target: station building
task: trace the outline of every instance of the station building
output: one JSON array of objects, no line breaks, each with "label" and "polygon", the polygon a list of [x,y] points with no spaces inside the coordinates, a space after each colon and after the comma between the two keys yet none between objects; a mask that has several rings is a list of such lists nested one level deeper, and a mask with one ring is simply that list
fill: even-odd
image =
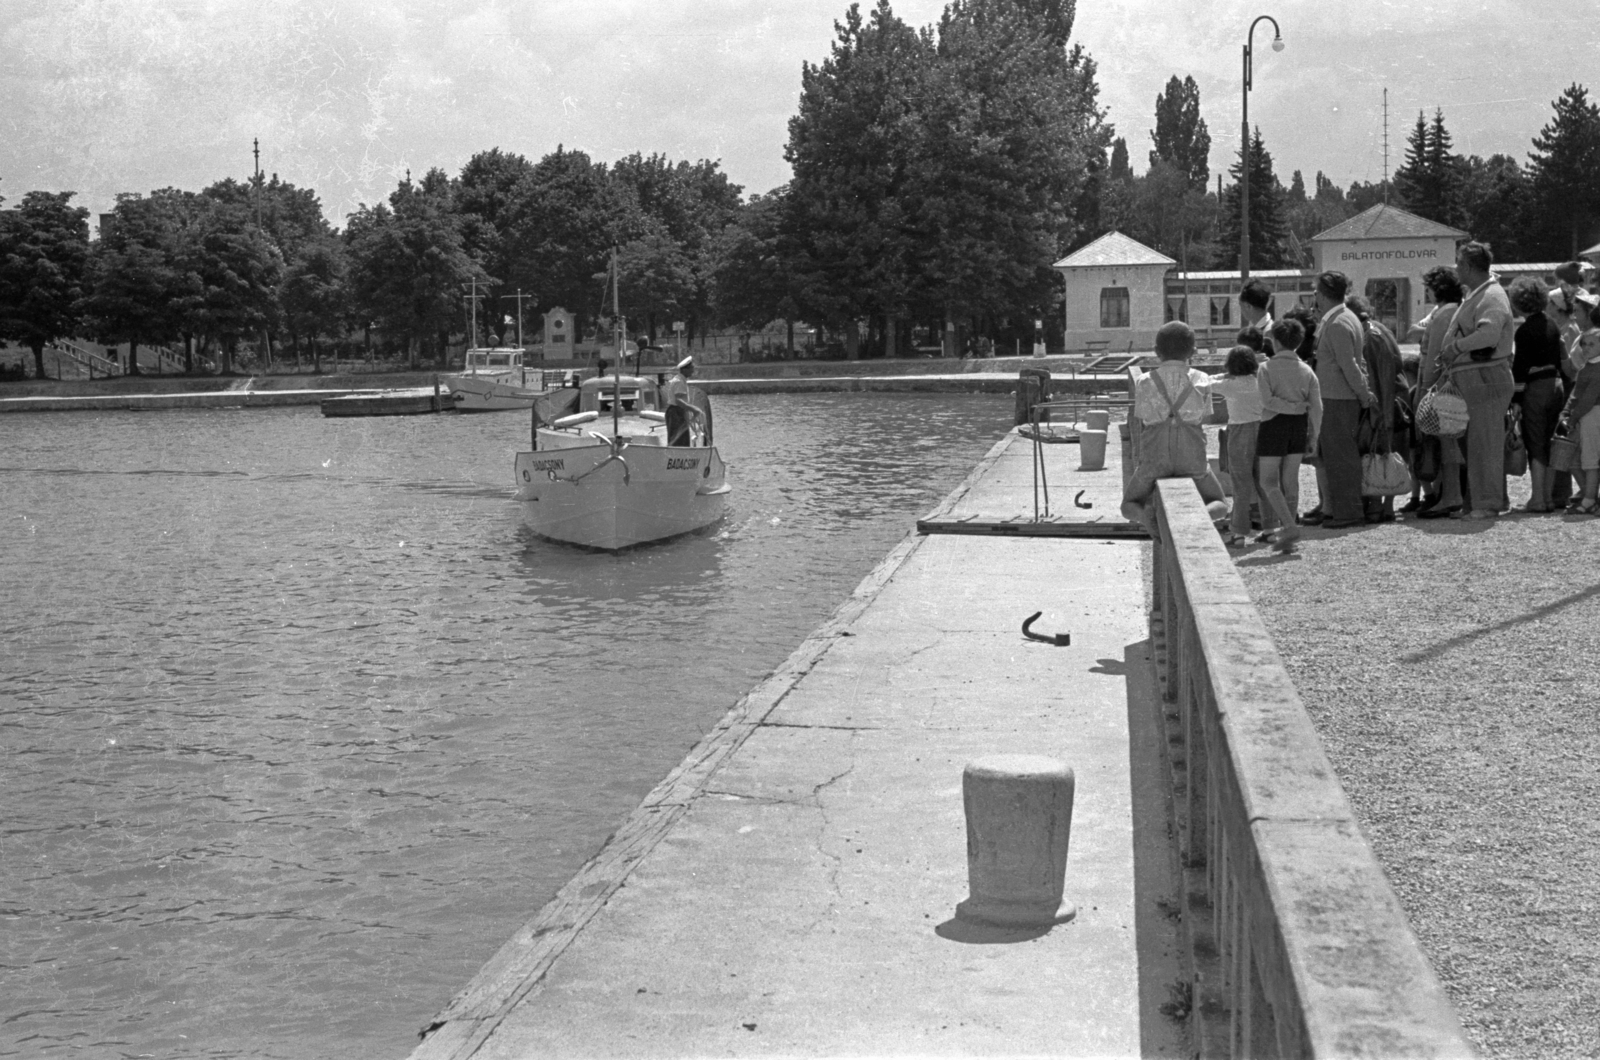
[{"label": "station building", "polygon": [[[1185,271],[1172,259],[1114,230],[1054,264],[1065,280],[1065,345],[1068,352],[1148,352],[1162,323],[1183,320],[1193,326],[1200,346],[1231,347],[1241,325],[1238,296],[1242,282],[1239,270]],[[1421,279],[1435,265],[1454,265],[1457,247],[1470,234],[1382,203],[1315,235],[1312,239],[1312,269],[1252,270],[1251,277],[1275,292],[1270,310],[1275,318],[1294,305],[1314,305],[1314,278],[1323,271],[1337,270],[1351,277],[1353,291],[1364,295],[1373,304],[1374,314],[1404,340],[1409,327],[1430,312],[1432,299]],[[1523,275],[1535,275],[1554,287],[1556,263],[1497,263],[1494,270],[1503,284]]]}]

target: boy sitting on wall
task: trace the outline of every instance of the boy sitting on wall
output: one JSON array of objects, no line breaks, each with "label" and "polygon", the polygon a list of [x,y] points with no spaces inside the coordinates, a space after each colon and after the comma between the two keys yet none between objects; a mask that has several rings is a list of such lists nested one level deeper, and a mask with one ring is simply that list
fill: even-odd
[{"label": "boy sitting on wall", "polygon": [[1155,339],[1155,351],[1161,363],[1136,382],[1130,428],[1134,432],[1136,463],[1124,492],[1122,511],[1128,520],[1143,523],[1155,537],[1155,523],[1152,501],[1157,478],[1192,477],[1214,521],[1228,515],[1222,487],[1210,469],[1202,424],[1212,408],[1211,376],[1187,365],[1195,350],[1194,332],[1185,322],[1171,321],[1162,326]]}]

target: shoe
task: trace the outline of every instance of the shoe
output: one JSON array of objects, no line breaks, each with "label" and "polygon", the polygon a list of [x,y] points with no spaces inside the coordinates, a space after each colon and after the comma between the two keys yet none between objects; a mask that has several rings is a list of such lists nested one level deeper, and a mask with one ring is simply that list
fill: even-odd
[{"label": "shoe", "polygon": [[1254,543],[1261,544],[1276,544],[1278,531],[1267,531],[1260,534],[1253,539]]},{"label": "shoe", "polygon": [[1462,506],[1458,505],[1438,505],[1417,511],[1417,517],[1421,519],[1437,519],[1452,516],[1460,512]]},{"label": "shoe", "polygon": [[1600,514],[1600,500],[1591,499],[1582,501],[1574,508],[1569,509],[1577,514],[1590,515]]},{"label": "shoe", "polygon": [[1294,551],[1295,547],[1301,536],[1301,531],[1295,529],[1279,532],[1272,544],[1273,549],[1280,553],[1288,553]]},{"label": "shoe", "polygon": [[1553,511],[1552,507],[1548,505],[1536,505],[1531,502],[1513,510],[1514,514],[1547,514]]},{"label": "shoe", "polygon": [[1396,510],[1401,513],[1408,513],[1415,512],[1423,507],[1423,502],[1417,498],[1413,498],[1403,506]]},{"label": "shoe", "polygon": [[1230,532],[1224,535],[1223,542],[1228,549],[1240,549],[1246,547],[1247,541],[1244,535]]},{"label": "shoe", "polygon": [[1298,522],[1302,525],[1320,525],[1324,522],[1325,516],[1319,506],[1298,517]]},{"label": "shoe", "polygon": [[1363,517],[1359,519],[1325,519],[1321,521],[1320,526],[1324,529],[1334,530],[1366,525],[1366,521]]}]

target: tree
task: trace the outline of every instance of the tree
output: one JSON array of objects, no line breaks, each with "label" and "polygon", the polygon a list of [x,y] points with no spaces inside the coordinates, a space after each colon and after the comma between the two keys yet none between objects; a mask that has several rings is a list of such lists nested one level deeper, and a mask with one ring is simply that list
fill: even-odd
[{"label": "tree", "polygon": [[[1284,219],[1283,193],[1258,127],[1253,133],[1249,146],[1250,182],[1250,269],[1267,269],[1292,267],[1287,246],[1288,229]],[[1245,162],[1242,149],[1240,155],[1229,171],[1236,182],[1225,189],[1222,206],[1221,241],[1224,248],[1240,247],[1240,184]]]},{"label": "tree", "polygon": [[286,267],[279,291],[279,298],[290,333],[295,338],[297,364],[299,359],[298,339],[302,334],[308,339],[312,351],[314,372],[321,372],[318,337],[335,333],[348,314],[347,286],[349,266],[344,247],[337,237],[330,235],[302,247],[294,260]]},{"label": "tree", "polygon": [[1404,164],[1394,173],[1392,188],[1405,208],[1419,215],[1443,224],[1459,227],[1465,223],[1464,206],[1465,162],[1452,151],[1453,141],[1445,126],[1442,111],[1437,109],[1431,124],[1419,110],[1417,123],[1409,135]]},{"label": "tree", "polygon": [[[473,155],[455,182],[455,203],[464,251],[491,277],[483,305],[485,319],[500,320],[518,303],[510,297],[519,289],[526,295],[535,295],[535,282],[524,259],[515,252],[509,231],[530,190],[535,166],[523,156],[496,148]],[[477,344],[478,336],[471,336],[470,344]]]},{"label": "tree", "polygon": [[657,222],[644,234],[618,248],[617,263],[619,292],[624,315],[645,326],[651,342],[655,337],[658,323],[665,318],[677,318],[693,305],[697,297],[698,277],[689,257],[679,242]]},{"label": "tree", "polygon": [[183,332],[184,311],[199,291],[197,278],[191,273],[187,226],[192,203],[172,188],[146,198],[136,194],[119,195],[108,225],[102,224],[101,238],[93,245],[87,268],[87,291],[82,307],[86,322],[100,340],[130,343],[129,373],[137,373],[139,345],[172,342]]},{"label": "tree", "polygon": [[1112,179],[1129,180],[1133,178],[1128,150],[1125,138],[1117,137],[1113,142],[1112,150],[1109,165],[1109,175]]},{"label": "tree", "polygon": [[1554,115],[1533,141],[1534,150],[1530,155],[1531,184],[1538,208],[1537,229],[1541,256],[1556,258],[1575,258],[1587,238],[1593,238],[1596,223],[1600,221],[1600,122],[1600,107],[1589,101],[1587,87],[1574,83],[1553,103]]},{"label": "tree", "polygon": [[421,347],[432,344],[441,363],[445,353],[445,339],[462,306],[462,285],[472,279],[486,278],[480,267],[465,253],[446,175],[433,169],[416,185],[407,177],[390,196],[388,206],[364,207],[349,219],[346,230],[352,305],[362,318],[406,345],[412,367],[416,367]]},{"label": "tree", "polygon": [[1474,155],[1463,161],[1463,228],[1470,232],[1473,239],[1487,242],[1493,247],[1495,258],[1501,261],[1527,261],[1537,249],[1537,241],[1528,239],[1534,211],[1530,207],[1532,196],[1527,175],[1516,159],[1498,153],[1486,160]]},{"label": "tree", "polygon": [[831,54],[819,66],[803,62],[800,107],[790,122],[785,157],[794,170],[784,218],[807,303],[799,308],[808,318],[828,324],[846,324],[868,314],[905,313],[917,291],[917,260],[907,187],[923,128],[917,111],[933,59],[933,42],[894,16],[886,0],[881,0],[865,20],[857,4],[851,4],[842,23],[836,22]]},{"label": "tree", "polygon": [[1176,260],[1184,267],[1202,266],[1211,260],[1216,251],[1212,236],[1216,220],[1216,198],[1189,184],[1189,175],[1167,161],[1158,159],[1147,172],[1133,181],[1128,235]]},{"label": "tree", "polygon": [[0,213],[0,337],[17,340],[34,350],[36,377],[45,378],[43,346],[73,333],[79,322],[78,304],[83,294],[84,271],[88,255],[87,209],[70,205],[71,192],[54,193],[35,191],[26,193],[17,209]]},{"label": "tree", "polygon": [[239,339],[249,334],[272,330],[278,318],[277,291],[284,265],[283,257],[262,228],[256,226],[248,206],[232,202],[206,199],[210,202],[198,218],[193,245],[193,266],[200,285],[193,303],[193,320],[208,343],[215,340],[223,351],[223,373],[232,373]]},{"label": "tree", "polygon": [[1209,179],[1208,159],[1211,142],[1206,124],[1199,112],[1199,89],[1191,75],[1180,82],[1174,74],[1167,84],[1165,91],[1156,97],[1155,112],[1156,124],[1150,135],[1155,146],[1149,156],[1151,166],[1162,160],[1184,175],[1190,186],[1204,191]]},{"label": "tree", "polygon": [[741,209],[737,219],[719,234],[712,280],[714,306],[719,319],[747,328],[762,328],[775,319],[783,319],[789,324],[789,348],[793,348],[792,329],[805,297],[798,289],[799,277],[791,267],[783,233],[788,188],[782,187],[765,196],[753,196]]},{"label": "tree", "polygon": [[547,308],[561,305],[579,315],[581,329],[610,298],[604,297],[598,277],[607,271],[611,249],[642,231],[638,226],[629,227],[627,207],[603,165],[594,163],[582,151],[568,151],[558,145],[558,149],[542,158],[520,182],[508,206],[502,230],[509,270],[501,279],[537,294],[537,304]]}]

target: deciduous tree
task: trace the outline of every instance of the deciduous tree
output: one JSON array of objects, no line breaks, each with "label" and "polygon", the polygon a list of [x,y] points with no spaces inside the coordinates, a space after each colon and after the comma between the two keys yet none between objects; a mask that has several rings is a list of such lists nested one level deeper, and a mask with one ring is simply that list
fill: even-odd
[{"label": "deciduous tree", "polygon": [[1173,74],[1163,92],[1158,94],[1155,105],[1155,127],[1150,133],[1154,146],[1148,158],[1152,167],[1159,161],[1166,163],[1184,175],[1189,185],[1203,191],[1209,180],[1209,153],[1211,142],[1205,121],[1200,116],[1200,99],[1198,86],[1191,75],[1181,81]]},{"label": "deciduous tree", "polygon": [[78,324],[88,246],[87,209],[70,205],[71,192],[53,193],[33,190],[24,195],[17,209],[0,213],[0,336],[28,345],[34,353],[36,377],[45,378],[43,346],[73,333]]}]

